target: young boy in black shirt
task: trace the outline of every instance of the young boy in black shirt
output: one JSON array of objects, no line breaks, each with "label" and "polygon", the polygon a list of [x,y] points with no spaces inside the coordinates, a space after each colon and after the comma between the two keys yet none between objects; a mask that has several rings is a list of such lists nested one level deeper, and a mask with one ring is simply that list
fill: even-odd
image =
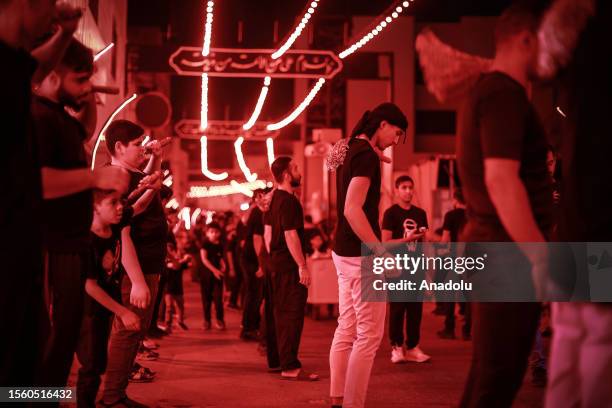
[{"label": "young boy in black shirt", "polygon": [[79,406],[94,407],[96,398],[102,375],[106,368],[108,343],[113,315],[117,316],[125,326],[133,330],[139,330],[140,320],[137,315],[121,304],[120,285],[122,271],[120,267],[121,253],[121,230],[129,224],[134,210],[130,207],[123,207],[119,193],[111,191],[97,190],[94,193],[94,216],[91,228],[91,235],[94,259],[94,267],[88,271],[85,288],[88,295],[85,299],[85,310],[77,350],[77,357],[81,365],[78,372],[77,387],[77,400]]},{"label": "young boy in black shirt", "polygon": [[201,292],[204,316],[204,330],[210,330],[211,326],[211,314],[212,304],[215,303],[216,321],[216,329],[223,330],[226,328],[224,320],[223,289],[223,277],[225,276],[226,268],[224,257],[224,250],[220,240],[221,236],[221,228],[219,224],[212,222],[207,226],[206,233],[206,238],[202,244],[200,251],[200,256],[204,266],[200,279]]},{"label": "young boy in black shirt", "polygon": [[[398,202],[385,211],[382,224],[382,241],[387,243],[398,242],[405,242],[405,238],[412,235],[414,240],[405,244],[406,248],[402,248],[402,253],[407,253],[415,257],[420,256],[421,246],[416,243],[428,227],[427,216],[424,210],[412,204],[414,192],[414,180],[406,175],[402,175],[395,180],[395,185]],[[389,334],[392,347],[391,363],[402,363],[408,361],[421,363],[429,360],[430,356],[426,355],[419,347],[420,335],[420,328],[422,316],[422,299],[416,299],[410,302],[390,301]],[[404,339],[403,331],[405,322],[406,328],[406,351],[403,347]]]},{"label": "young boy in black shirt", "polygon": [[[160,173],[162,154],[162,143],[157,140],[150,141],[147,145],[142,145],[145,138],[144,128],[126,120],[115,120],[105,132],[107,146],[112,159],[110,168],[121,168],[129,174],[129,191],[124,196],[133,207],[136,215],[122,232],[122,241],[123,247],[122,264],[126,272],[122,279],[121,292],[123,304],[139,316],[141,320],[140,330],[134,330],[126,327],[120,319],[115,319],[111,336],[107,369],[105,377],[103,403],[110,404],[132,403],[126,394],[129,376],[132,369],[139,345],[144,338],[151,321],[161,273],[165,267],[168,226],[159,191],[162,187]],[[147,149],[152,153],[145,167]]]}]

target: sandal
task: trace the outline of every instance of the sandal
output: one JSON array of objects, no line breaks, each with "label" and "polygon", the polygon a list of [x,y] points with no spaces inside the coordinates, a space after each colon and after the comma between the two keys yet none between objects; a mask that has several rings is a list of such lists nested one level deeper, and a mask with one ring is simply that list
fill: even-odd
[{"label": "sandal", "polygon": [[294,381],[300,381],[309,382],[318,381],[319,379],[319,375],[314,373],[307,373],[302,370],[300,370],[297,376],[283,376],[281,373],[281,377],[283,380]]},{"label": "sandal", "polygon": [[144,367],[141,367],[137,370],[131,372],[128,378],[128,381],[134,383],[147,383],[153,381],[155,376],[150,370]]}]

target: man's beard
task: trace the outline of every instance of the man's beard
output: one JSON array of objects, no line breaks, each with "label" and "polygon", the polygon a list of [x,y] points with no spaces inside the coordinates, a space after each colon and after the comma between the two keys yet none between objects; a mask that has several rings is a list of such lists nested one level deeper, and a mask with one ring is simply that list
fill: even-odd
[{"label": "man's beard", "polygon": [[292,177],[290,184],[292,188],[296,188],[301,186],[301,178],[294,178]]},{"label": "man's beard", "polygon": [[[60,88],[58,95],[58,99],[61,104],[70,108],[76,111],[80,111],[83,107],[85,103],[81,98],[76,98],[72,95]],[[81,102],[78,100],[81,99]]]}]

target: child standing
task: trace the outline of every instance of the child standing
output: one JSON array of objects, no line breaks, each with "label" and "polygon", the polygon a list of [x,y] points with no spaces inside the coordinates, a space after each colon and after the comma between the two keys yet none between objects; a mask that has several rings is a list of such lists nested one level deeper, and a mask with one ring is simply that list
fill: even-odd
[{"label": "child standing", "polygon": [[204,317],[204,330],[210,330],[211,326],[211,314],[212,304],[215,303],[216,319],[216,328],[219,330],[225,330],[223,298],[223,279],[226,269],[226,265],[223,258],[224,252],[223,246],[221,243],[221,226],[213,221],[207,226],[206,233],[206,238],[202,244],[200,251],[200,256],[204,266],[200,280]]},{"label": "child standing", "polygon": [[102,375],[105,371],[107,362],[107,349],[113,315],[117,316],[130,330],[138,330],[140,326],[140,318],[134,313],[120,304],[120,283],[121,273],[119,266],[121,255],[121,230],[129,224],[132,214],[132,207],[123,208],[120,200],[119,193],[97,190],[94,193],[94,216],[91,228],[91,234],[95,263],[95,267],[88,273],[85,288],[88,295],[85,300],[85,310],[77,350],[77,356],[81,366],[78,372],[77,389],[77,401],[79,407],[94,407]]},{"label": "child standing", "polygon": [[168,243],[167,248],[168,253],[167,256],[167,283],[166,292],[164,296],[165,304],[165,326],[170,330],[172,326],[172,311],[175,311],[177,318],[177,324],[184,330],[189,330],[184,321],[184,309],[183,286],[182,278],[183,272],[189,267],[190,261],[190,256],[184,252],[178,244]]}]

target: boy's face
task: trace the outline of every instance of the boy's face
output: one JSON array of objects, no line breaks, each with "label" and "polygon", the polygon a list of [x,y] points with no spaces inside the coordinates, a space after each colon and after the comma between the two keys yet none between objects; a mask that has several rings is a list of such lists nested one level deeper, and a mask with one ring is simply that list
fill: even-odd
[{"label": "boy's face", "polygon": [[412,201],[414,193],[414,185],[413,183],[409,181],[405,181],[405,182],[400,183],[397,189],[398,196],[400,200],[406,203],[410,203]]},{"label": "boy's face", "polygon": [[60,70],[59,74],[60,78],[60,85],[58,91],[58,98],[61,103],[73,109],[78,110],[85,104],[92,91],[91,72],[78,72],[65,68]]},{"label": "boy's face", "polygon": [[208,240],[214,243],[218,242],[220,238],[220,232],[218,229],[214,228],[208,228],[206,232],[206,237],[207,235]]},{"label": "boy's face", "polygon": [[125,145],[118,141],[115,147],[115,156],[119,159],[131,166],[138,168],[144,163],[146,159],[144,146],[142,146],[142,143],[145,138],[145,135],[142,136],[133,140],[129,142]]},{"label": "boy's face", "polygon": [[322,236],[316,235],[310,241],[312,248],[318,251],[320,250],[323,244]]},{"label": "boy's face", "polygon": [[118,193],[113,193],[103,198],[99,203],[96,203],[94,207],[95,211],[95,215],[105,224],[110,225],[118,224],[121,220],[123,209],[123,205],[121,201]]}]

